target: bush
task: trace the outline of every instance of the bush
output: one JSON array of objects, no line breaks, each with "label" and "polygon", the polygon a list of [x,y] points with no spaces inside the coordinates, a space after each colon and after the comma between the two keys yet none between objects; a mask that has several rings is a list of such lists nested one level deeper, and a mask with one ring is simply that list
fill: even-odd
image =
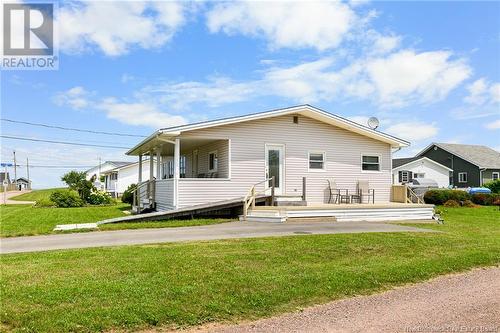
[{"label": "bush", "polygon": [[484,187],[488,188],[494,193],[500,193],[500,179],[496,179],[498,180],[493,180],[484,184]]},{"label": "bush", "polygon": [[476,203],[475,205],[471,200],[466,200],[462,202],[462,207],[467,207],[472,208],[477,207]]},{"label": "bush", "polygon": [[449,199],[451,200],[447,200],[444,204],[445,207],[460,207],[460,204],[455,200]]},{"label": "bush", "polygon": [[50,201],[52,201],[56,207],[66,208],[71,207],[80,207],[84,206],[84,201],[80,197],[76,191],[72,190],[55,190],[50,196]]},{"label": "bush", "polygon": [[91,192],[87,199],[87,203],[91,204],[92,205],[109,205],[114,203],[114,201],[110,195],[104,192],[100,191]]},{"label": "bush", "polygon": [[55,207],[55,203],[47,198],[43,198],[38,200],[37,200],[35,204],[36,207]]},{"label": "bush", "polygon": [[124,192],[121,198],[121,200],[123,203],[127,203],[131,205],[133,204],[133,199],[134,191],[136,190],[137,186],[136,184],[131,184]]},{"label": "bush", "polygon": [[472,200],[475,204],[482,205],[494,205],[496,200],[500,200],[500,194],[499,194],[478,193],[472,196]]},{"label": "bush", "polygon": [[75,190],[78,194],[82,200],[87,201],[91,193],[95,191],[95,188],[91,181],[86,180],[86,172],[70,171],[61,177],[61,180],[65,182],[71,190]]},{"label": "bush", "polygon": [[471,196],[467,192],[459,190],[446,190],[430,190],[425,193],[424,198],[425,203],[438,205],[442,205],[449,200],[453,200],[457,202],[460,202],[471,199]]}]

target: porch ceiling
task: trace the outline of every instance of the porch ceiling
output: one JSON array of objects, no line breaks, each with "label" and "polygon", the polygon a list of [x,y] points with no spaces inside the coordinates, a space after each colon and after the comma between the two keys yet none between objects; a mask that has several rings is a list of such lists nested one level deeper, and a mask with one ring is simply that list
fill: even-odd
[{"label": "porch ceiling", "polygon": [[[173,141],[177,138],[173,137],[168,137],[160,134],[153,137],[149,138],[141,145],[132,151],[130,151],[126,154],[133,155],[146,154],[153,150],[160,148],[161,154],[163,156],[174,156],[174,146]],[[180,150],[181,154],[192,151],[193,150],[204,145],[224,139],[217,139],[189,137],[184,138],[180,137]]]}]

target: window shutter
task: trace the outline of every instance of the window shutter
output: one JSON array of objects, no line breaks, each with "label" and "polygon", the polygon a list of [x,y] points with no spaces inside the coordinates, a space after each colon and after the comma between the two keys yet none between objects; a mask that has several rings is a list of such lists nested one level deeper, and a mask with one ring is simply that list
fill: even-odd
[{"label": "window shutter", "polygon": [[408,178],[408,182],[412,182],[413,178],[413,172],[409,171],[408,174],[409,174]]},{"label": "window shutter", "polygon": [[398,174],[398,182],[401,183],[402,183],[402,171],[399,171]]}]

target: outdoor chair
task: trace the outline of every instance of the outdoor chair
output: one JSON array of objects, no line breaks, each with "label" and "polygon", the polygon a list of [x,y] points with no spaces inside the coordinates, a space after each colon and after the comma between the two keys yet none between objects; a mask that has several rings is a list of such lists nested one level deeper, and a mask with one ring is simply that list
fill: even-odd
[{"label": "outdoor chair", "polygon": [[332,199],[333,201],[333,203],[340,203],[340,191],[337,187],[337,185],[334,179],[332,178],[328,179],[327,179],[329,187],[329,198],[328,203],[332,203]]},{"label": "outdoor chair", "polygon": [[375,193],[374,189],[370,189],[369,186],[369,181],[367,180],[359,180],[357,183],[357,194],[359,197],[359,202],[363,204],[363,198],[367,198],[367,203],[370,203],[370,198],[373,204],[375,200]]}]

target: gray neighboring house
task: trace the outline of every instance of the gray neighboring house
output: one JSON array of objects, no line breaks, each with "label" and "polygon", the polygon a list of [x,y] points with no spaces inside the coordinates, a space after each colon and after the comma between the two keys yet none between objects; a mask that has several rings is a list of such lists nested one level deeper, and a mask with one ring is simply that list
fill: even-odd
[{"label": "gray neighboring house", "polygon": [[0,172],[0,183],[2,183],[3,185],[4,180],[7,180],[7,183],[10,184],[11,184],[11,182],[9,172]]},{"label": "gray neighboring house", "polygon": [[452,169],[453,171],[450,176],[450,185],[460,188],[475,187],[481,186],[485,183],[492,180],[499,179],[500,175],[500,152],[486,146],[478,145],[440,143],[432,143],[416,156],[424,156]]}]

